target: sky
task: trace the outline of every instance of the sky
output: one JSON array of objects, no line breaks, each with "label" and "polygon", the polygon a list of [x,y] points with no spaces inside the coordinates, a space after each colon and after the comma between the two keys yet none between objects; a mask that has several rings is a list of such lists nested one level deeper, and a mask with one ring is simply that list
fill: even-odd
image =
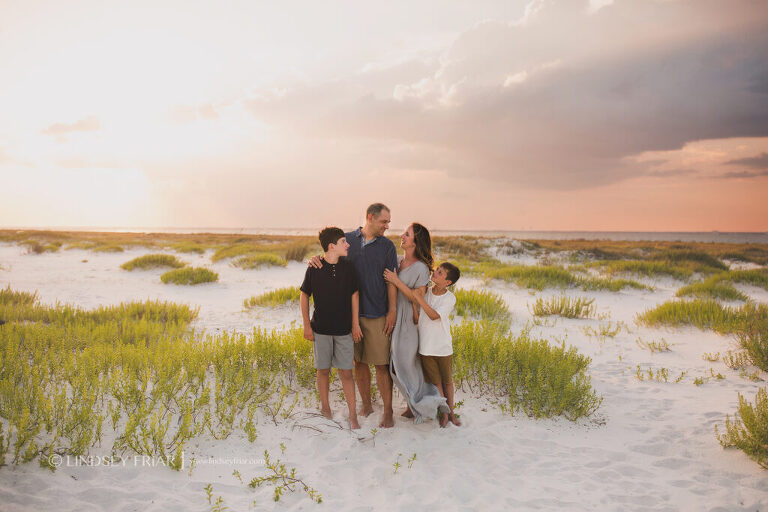
[{"label": "sky", "polygon": [[0,0],[0,227],[111,227],[312,228],[335,224],[347,229],[363,223],[366,205],[381,201],[391,208],[393,229],[416,221],[443,230],[768,231],[768,11],[763,0],[546,0],[375,2],[345,1],[72,1]]}]

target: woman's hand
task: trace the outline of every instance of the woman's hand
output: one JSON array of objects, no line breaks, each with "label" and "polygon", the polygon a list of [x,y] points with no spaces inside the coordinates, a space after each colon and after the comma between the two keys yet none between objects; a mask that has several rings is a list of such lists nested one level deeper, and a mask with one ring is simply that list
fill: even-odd
[{"label": "woman's hand", "polygon": [[400,280],[396,273],[389,269],[385,269],[383,275],[384,278],[386,282],[396,285],[400,282]]}]

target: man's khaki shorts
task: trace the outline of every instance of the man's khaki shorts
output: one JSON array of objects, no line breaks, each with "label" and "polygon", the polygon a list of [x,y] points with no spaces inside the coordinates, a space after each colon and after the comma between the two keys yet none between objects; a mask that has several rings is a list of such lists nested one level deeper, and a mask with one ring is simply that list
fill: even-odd
[{"label": "man's khaki shorts", "polygon": [[360,325],[363,336],[362,340],[354,345],[355,353],[355,361],[361,362],[366,364],[381,365],[387,365],[390,363],[391,347],[391,341],[390,337],[384,334],[385,321],[385,317],[373,318],[360,317]]},{"label": "man's khaki shorts", "polygon": [[452,363],[453,355],[445,356],[436,356],[420,355],[424,377],[425,381],[439,387],[443,385],[451,384],[453,382],[452,377]]}]

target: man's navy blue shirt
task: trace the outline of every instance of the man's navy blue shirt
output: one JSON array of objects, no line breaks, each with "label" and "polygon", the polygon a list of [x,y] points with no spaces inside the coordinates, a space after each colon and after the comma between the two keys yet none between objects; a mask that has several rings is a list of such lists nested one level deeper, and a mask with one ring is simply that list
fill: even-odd
[{"label": "man's navy blue shirt", "polygon": [[346,239],[350,245],[347,258],[354,264],[358,274],[360,289],[359,301],[360,305],[360,316],[371,318],[378,318],[386,315],[388,308],[387,286],[383,276],[384,269],[396,270],[398,265],[396,248],[392,241],[383,236],[374,239],[363,246],[364,236],[360,227],[354,231],[345,233]]}]

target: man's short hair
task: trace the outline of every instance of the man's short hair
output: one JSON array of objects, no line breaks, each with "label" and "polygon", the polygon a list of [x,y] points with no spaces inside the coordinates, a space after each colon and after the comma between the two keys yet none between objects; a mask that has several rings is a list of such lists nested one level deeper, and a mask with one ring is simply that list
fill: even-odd
[{"label": "man's short hair", "polygon": [[390,210],[387,206],[382,203],[373,203],[367,208],[366,215],[373,215],[374,218],[378,217],[381,213],[382,209],[387,211],[390,212]]},{"label": "man's short hair", "polygon": [[318,237],[321,244],[322,249],[325,253],[327,251],[331,243],[336,244],[339,240],[341,238],[345,237],[345,233],[341,229],[337,227],[327,227],[320,231]]},{"label": "man's short hair", "polygon": [[450,284],[455,284],[459,279],[461,274],[459,268],[453,264],[449,262],[442,262],[439,266],[445,269],[447,279],[452,282]]}]

